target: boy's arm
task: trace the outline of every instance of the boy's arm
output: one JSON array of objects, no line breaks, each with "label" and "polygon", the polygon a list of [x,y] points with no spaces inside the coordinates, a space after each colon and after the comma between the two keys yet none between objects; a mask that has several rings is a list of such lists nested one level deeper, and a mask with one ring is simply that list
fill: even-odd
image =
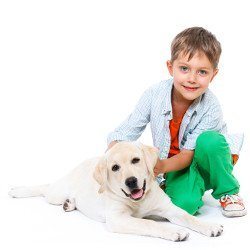
[{"label": "boy's arm", "polygon": [[209,102],[207,103],[208,107],[207,107],[203,116],[199,123],[195,128],[195,129],[188,133],[185,144],[184,144],[183,148],[180,153],[168,159],[160,160],[159,159],[155,167],[155,176],[159,173],[164,173],[172,171],[177,171],[185,168],[186,167],[190,166],[194,155],[194,151],[196,146],[196,141],[199,135],[204,132],[209,130],[216,131],[220,133],[226,133],[226,127],[223,121],[223,114],[220,105],[218,101],[214,96],[210,96]]},{"label": "boy's arm", "polygon": [[202,118],[200,122],[192,132],[187,135],[187,140],[180,153],[170,158],[162,160],[158,160],[154,171],[156,176],[160,173],[164,173],[181,170],[189,166],[193,160],[195,145],[196,147],[196,141],[199,135],[203,132],[210,130],[221,132],[223,128],[223,116],[221,108],[218,102],[215,100],[209,108]]},{"label": "boy's arm", "polygon": [[194,152],[193,150],[186,150],[184,149],[178,154],[170,158],[161,160],[159,158],[156,165],[154,169],[154,172],[155,176],[156,176],[161,173],[165,173],[175,171],[181,170],[189,166],[193,160]]},{"label": "boy's arm", "polygon": [[147,125],[150,121],[151,110],[152,94],[152,88],[148,88],[143,94],[135,107],[134,111],[129,115],[127,119],[120,124],[114,131],[109,134],[107,140],[107,144],[112,146],[111,142],[116,141],[133,141],[137,140],[145,129]]}]

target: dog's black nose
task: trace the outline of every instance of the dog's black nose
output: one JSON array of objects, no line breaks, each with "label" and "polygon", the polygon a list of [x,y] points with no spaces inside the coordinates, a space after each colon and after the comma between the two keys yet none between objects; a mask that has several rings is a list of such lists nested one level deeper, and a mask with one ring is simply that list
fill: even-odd
[{"label": "dog's black nose", "polygon": [[137,178],[135,177],[130,177],[126,179],[125,181],[126,187],[127,185],[130,189],[137,188],[138,187],[137,182]]}]

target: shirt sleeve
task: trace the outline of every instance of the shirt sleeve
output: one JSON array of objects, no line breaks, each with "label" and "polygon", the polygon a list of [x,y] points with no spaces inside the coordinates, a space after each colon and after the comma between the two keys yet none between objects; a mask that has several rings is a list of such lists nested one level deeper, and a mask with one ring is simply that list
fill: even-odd
[{"label": "shirt sleeve", "polygon": [[137,140],[145,129],[150,120],[151,107],[152,95],[152,90],[153,89],[149,88],[143,94],[139,100],[133,112],[128,116],[126,120],[121,123],[113,132],[109,133],[107,140],[108,145],[109,143],[113,141],[133,141]]},{"label": "shirt sleeve", "polygon": [[223,133],[226,129],[225,125],[223,121],[223,114],[220,106],[217,102],[217,104],[211,105],[210,107],[205,113],[202,117],[200,121],[195,128],[188,133],[186,141],[183,147],[183,149],[192,150],[194,150],[196,145],[196,141],[199,135],[203,132],[211,130]]}]

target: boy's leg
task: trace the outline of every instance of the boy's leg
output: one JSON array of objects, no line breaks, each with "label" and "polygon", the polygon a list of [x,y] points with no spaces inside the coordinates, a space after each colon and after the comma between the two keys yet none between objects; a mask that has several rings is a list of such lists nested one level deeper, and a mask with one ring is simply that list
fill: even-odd
[{"label": "boy's leg", "polygon": [[212,194],[215,199],[219,199],[226,194],[236,194],[239,190],[239,183],[232,174],[232,170],[233,168],[231,154],[227,143],[223,135],[213,131],[208,131],[203,133],[198,137],[193,161],[190,166],[180,171],[172,172],[168,173],[166,177],[166,186],[165,191],[171,199],[173,203],[191,214],[195,214],[203,204],[202,197],[206,190],[213,189],[213,193]]},{"label": "boy's leg", "polygon": [[194,159],[198,166],[198,170],[203,178],[205,185],[205,190],[211,189],[213,190],[212,195],[215,199],[220,199],[223,195],[230,194],[237,194],[239,191],[239,184],[235,177],[234,177],[232,173],[233,167],[232,158],[228,143],[226,142],[225,137],[217,132],[213,131],[206,131],[197,138]]},{"label": "boy's leg", "polygon": [[182,170],[173,172],[169,172],[166,177],[166,185],[165,192],[171,199],[174,204],[191,214],[194,215],[203,204],[202,197],[205,191],[205,186],[204,181],[198,171],[196,162],[194,160],[190,166]]},{"label": "boy's leg", "polygon": [[204,180],[206,190],[207,189],[213,189],[212,196],[216,199],[220,199],[220,202],[223,209],[222,212],[224,216],[231,217],[235,217],[247,215],[247,211],[244,205],[242,200],[238,194],[240,186],[238,182],[232,173],[233,167],[233,162],[230,150],[228,145],[223,135],[216,132],[211,131],[207,131],[199,136],[196,143],[196,151],[194,159],[197,163],[199,167],[198,169]]}]

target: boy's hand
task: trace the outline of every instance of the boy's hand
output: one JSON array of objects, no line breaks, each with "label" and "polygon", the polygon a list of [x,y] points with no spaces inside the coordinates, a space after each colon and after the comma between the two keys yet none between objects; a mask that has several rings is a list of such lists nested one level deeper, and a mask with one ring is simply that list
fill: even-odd
[{"label": "boy's hand", "polygon": [[165,173],[174,171],[178,171],[190,166],[190,165],[193,159],[194,153],[194,151],[192,150],[188,150],[184,149],[179,153],[169,158],[161,160],[159,158],[154,169],[154,172],[155,176],[156,176],[161,173]]},{"label": "boy's hand", "polygon": [[165,173],[166,171],[166,167],[163,166],[165,165],[163,161],[158,158],[157,162],[154,168],[154,175],[157,176],[161,173]]},{"label": "boy's hand", "polygon": [[108,147],[105,152],[106,152],[112,147],[119,142],[117,141],[112,141],[108,146]]}]

